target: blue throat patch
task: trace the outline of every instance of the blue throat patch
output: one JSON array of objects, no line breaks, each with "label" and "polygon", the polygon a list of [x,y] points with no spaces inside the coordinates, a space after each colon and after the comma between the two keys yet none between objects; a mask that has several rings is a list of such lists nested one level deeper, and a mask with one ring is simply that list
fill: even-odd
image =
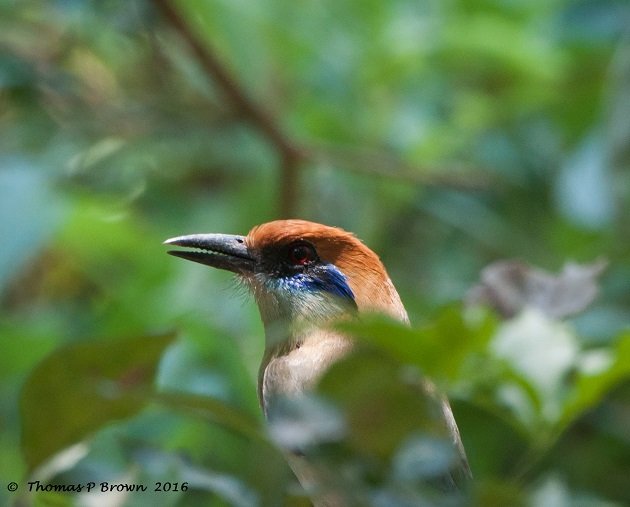
[{"label": "blue throat patch", "polygon": [[355,297],[347,282],[347,277],[332,264],[325,264],[319,266],[316,273],[300,273],[279,280],[281,286],[291,291],[327,292],[337,297],[354,308],[356,308]]},{"label": "blue throat patch", "polygon": [[346,276],[332,264],[326,264],[322,266],[324,269],[320,277],[305,276],[304,283],[305,288],[309,290],[316,290],[329,292],[345,300],[350,300],[356,306],[354,294],[348,284]]}]

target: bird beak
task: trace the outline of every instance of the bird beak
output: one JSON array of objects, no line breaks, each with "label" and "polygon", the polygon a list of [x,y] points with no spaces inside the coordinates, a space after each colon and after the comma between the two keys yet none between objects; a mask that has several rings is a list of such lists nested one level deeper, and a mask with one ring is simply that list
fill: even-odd
[{"label": "bird beak", "polygon": [[220,269],[231,271],[238,274],[244,274],[254,272],[255,260],[248,248],[244,236],[221,234],[193,234],[195,235],[180,236],[166,240],[163,244],[190,248],[195,250],[171,250],[166,253],[171,255]]}]

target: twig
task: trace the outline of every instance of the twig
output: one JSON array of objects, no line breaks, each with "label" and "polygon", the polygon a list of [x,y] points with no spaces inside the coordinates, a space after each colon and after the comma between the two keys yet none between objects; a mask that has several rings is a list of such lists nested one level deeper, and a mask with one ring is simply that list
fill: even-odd
[{"label": "twig", "polygon": [[309,150],[308,155],[309,159],[341,168],[355,173],[372,175],[411,184],[434,187],[445,187],[467,191],[484,190],[497,187],[497,182],[487,174],[463,165],[455,167],[450,170],[426,168],[421,168],[405,162],[399,157],[381,152],[343,147],[322,146]]},{"label": "twig", "polygon": [[201,42],[192,32],[187,24],[169,0],[152,0],[164,17],[186,42],[202,67],[218,86],[233,108],[247,121],[260,131],[263,135],[277,150],[281,159],[281,169],[280,212],[282,216],[295,216],[298,199],[299,172],[301,163],[304,159],[303,151],[285,134],[270,113],[263,109],[251,99],[238,81],[222,63],[209,45]]},{"label": "twig", "polygon": [[341,149],[327,146],[319,147],[303,147],[284,133],[275,118],[267,111],[252,100],[239,82],[222,63],[208,43],[201,42],[169,0],[152,0],[164,17],[186,42],[204,70],[216,84],[231,104],[232,108],[261,133],[278,152],[280,160],[280,215],[285,217],[296,216],[299,193],[299,178],[303,163],[307,161],[328,163],[338,168],[364,174],[374,175],[417,185],[430,186],[441,186],[464,190],[480,190],[495,186],[497,182],[485,174],[464,168],[449,172],[434,170],[429,171],[414,167],[394,156],[362,150]]}]

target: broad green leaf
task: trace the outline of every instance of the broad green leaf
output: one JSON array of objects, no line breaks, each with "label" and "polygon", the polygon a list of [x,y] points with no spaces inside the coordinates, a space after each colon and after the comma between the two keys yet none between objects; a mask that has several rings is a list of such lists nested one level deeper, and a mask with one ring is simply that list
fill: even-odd
[{"label": "broad green leaf", "polygon": [[492,335],[494,328],[494,320],[488,315],[473,323],[466,322],[460,308],[448,308],[428,325],[417,328],[411,328],[397,322],[378,316],[371,316],[358,322],[344,323],[342,329],[352,335],[380,347],[404,364],[412,364],[418,366],[425,375],[437,380],[454,380],[460,372],[467,357],[472,353],[481,351]]},{"label": "broad green leaf", "polygon": [[232,406],[221,400],[207,396],[201,396],[193,394],[170,392],[157,393],[152,396],[153,400],[165,406],[181,411],[191,412],[194,414],[207,419],[224,427],[250,438],[257,439],[265,439],[260,419],[253,418],[251,415]]},{"label": "broad green leaf", "polygon": [[148,395],[151,391],[156,370],[163,351],[174,340],[174,333],[157,336],[140,336],[127,339],[93,341],[66,345],[54,351],[35,367],[26,381],[21,396],[22,449],[28,467],[32,470],[66,447],[87,437],[94,431],[112,421],[132,416],[141,410],[150,399]]},{"label": "broad green leaf", "polygon": [[377,352],[364,351],[353,354],[332,366],[321,381],[319,386],[320,392],[337,403],[348,425],[347,438],[352,447],[363,453],[383,457],[389,456],[412,434],[418,432],[444,438],[448,432],[442,416],[439,401],[425,390],[419,376],[412,374],[406,375],[404,367]]},{"label": "broad green leaf", "polygon": [[490,477],[509,477],[516,472],[521,457],[526,453],[528,442],[528,436],[520,425],[512,418],[498,407],[491,404],[475,403],[453,399],[451,401],[453,410],[475,479],[481,481]]},{"label": "broad green leaf", "polygon": [[598,404],[610,390],[623,380],[630,378],[630,333],[626,333],[620,337],[616,347],[612,351],[614,358],[611,365],[599,373],[591,374],[580,372],[577,378],[572,392],[564,405],[562,414],[559,419],[558,430],[561,431],[578,418],[582,413]]}]

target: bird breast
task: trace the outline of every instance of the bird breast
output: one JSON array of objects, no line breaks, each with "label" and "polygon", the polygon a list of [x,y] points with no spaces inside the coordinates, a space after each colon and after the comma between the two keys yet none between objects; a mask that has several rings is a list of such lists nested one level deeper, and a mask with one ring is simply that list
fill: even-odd
[{"label": "bird breast", "polygon": [[284,398],[291,398],[299,395],[305,391],[312,389],[328,367],[345,355],[351,350],[353,343],[351,339],[336,332],[322,329],[316,329],[296,340],[292,340],[292,348],[279,347],[267,354],[262,363],[259,378],[259,392],[260,400],[266,415],[274,400]]}]

